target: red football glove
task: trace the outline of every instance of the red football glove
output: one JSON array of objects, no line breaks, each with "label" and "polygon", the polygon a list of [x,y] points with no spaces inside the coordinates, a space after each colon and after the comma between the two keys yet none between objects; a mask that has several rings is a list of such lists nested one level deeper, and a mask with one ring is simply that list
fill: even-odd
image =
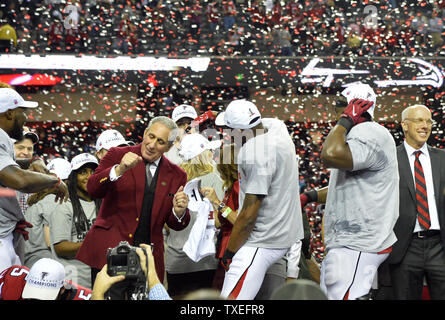
[{"label": "red football glove", "polygon": [[308,203],[319,201],[318,200],[318,192],[315,190],[311,190],[300,194],[300,200],[302,210]]},{"label": "red football glove", "polygon": [[374,102],[361,99],[352,99],[347,106],[342,114],[340,119],[337,124],[344,126],[347,130],[349,132],[352,127],[359,123],[364,122],[363,114],[374,105]]},{"label": "red football glove", "polygon": [[302,193],[301,195],[300,193],[300,198],[301,208],[303,209],[309,201],[309,200],[308,196],[304,193]]},{"label": "red football glove", "polygon": [[190,128],[196,128],[201,129],[200,126],[202,126],[206,124],[215,120],[216,118],[212,111],[210,110],[195,118],[192,122],[191,121]]},{"label": "red football glove", "polygon": [[226,249],[222,258],[220,262],[223,268],[227,271],[229,270],[230,265],[232,261],[232,259],[235,254],[235,253],[227,249]]},{"label": "red football glove", "polygon": [[29,232],[24,229],[28,228],[32,228],[33,226],[32,224],[24,220],[19,220],[21,221],[17,222],[14,232],[16,232],[22,234],[25,240],[28,240],[29,238]]}]

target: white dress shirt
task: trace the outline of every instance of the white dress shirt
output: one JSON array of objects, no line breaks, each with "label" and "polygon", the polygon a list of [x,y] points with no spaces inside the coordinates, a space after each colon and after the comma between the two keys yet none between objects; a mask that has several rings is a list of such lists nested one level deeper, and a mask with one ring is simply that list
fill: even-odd
[{"label": "white dress shirt", "polygon": [[[111,181],[115,181],[121,177],[122,176],[117,176],[115,169],[118,165],[117,163],[116,165],[114,165],[110,171],[109,177]],[[160,156],[157,160],[150,164],[150,171],[152,175],[152,177],[154,176],[157,168],[159,164],[161,158]]]},{"label": "white dress shirt", "polygon": [[[150,171],[153,178],[155,174],[161,158],[160,156],[157,160],[150,164]],[[117,164],[112,167],[112,168],[109,175],[110,181],[115,181],[121,177],[122,176],[117,176],[115,169],[118,164]],[[181,222],[185,214],[184,214],[180,217],[178,217],[174,211],[174,206],[172,209],[172,212],[176,218],[178,222]]]},{"label": "white dress shirt", "polygon": [[[414,153],[417,151],[423,152],[420,155],[419,160],[422,166],[425,178],[426,183],[428,203],[430,219],[431,223],[430,230],[440,230],[437,208],[435,198],[435,193],[434,189],[433,178],[430,155],[429,154],[427,144],[425,144],[419,149],[415,149],[412,147],[405,141],[404,143],[405,147],[407,153],[412,174],[414,183],[414,190],[415,188],[414,163],[416,158]],[[417,219],[413,232],[423,231]]]}]

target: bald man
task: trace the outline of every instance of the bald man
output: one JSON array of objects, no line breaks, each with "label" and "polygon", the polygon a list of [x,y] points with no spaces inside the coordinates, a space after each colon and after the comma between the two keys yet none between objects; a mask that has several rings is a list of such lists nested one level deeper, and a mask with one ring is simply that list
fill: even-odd
[{"label": "bald man", "polygon": [[402,128],[406,139],[397,149],[398,164],[400,179],[399,187],[400,193],[400,204],[399,217],[394,229],[398,240],[394,246],[388,259],[394,298],[402,300],[422,300],[423,279],[426,278],[431,299],[445,299],[445,232],[441,232],[445,227],[445,151],[429,146],[427,142],[432,130],[433,122],[430,110],[425,105],[414,105],[405,109],[402,113]]}]

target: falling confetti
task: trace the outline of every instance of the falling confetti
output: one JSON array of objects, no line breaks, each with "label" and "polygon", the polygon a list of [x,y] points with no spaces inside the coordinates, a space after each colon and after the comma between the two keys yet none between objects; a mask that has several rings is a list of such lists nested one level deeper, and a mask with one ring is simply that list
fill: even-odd
[{"label": "falling confetti", "polygon": [[[444,126],[445,92],[444,88],[445,52],[445,1],[409,0],[396,1],[308,0],[268,1],[234,1],[234,8],[225,1],[196,0],[120,1],[72,1],[1,1],[1,14],[17,32],[17,44],[3,48],[3,52],[38,58],[71,55],[80,65],[82,58],[96,57],[108,62],[117,57],[127,57],[135,62],[140,57],[156,57],[158,65],[165,67],[175,59],[190,63],[172,69],[150,70],[141,65],[141,70],[121,70],[110,63],[108,70],[65,69],[9,68],[5,66],[0,69],[0,79],[14,86],[27,99],[39,100],[41,106],[29,115],[29,125],[41,136],[35,152],[47,160],[60,156],[70,159],[81,151],[93,153],[97,136],[103,129],[116,128],[130,140],[138,143],[149,120],[158,115],[170,116],[174,107],[183,103],[191,104],[203,112],[209,110],[220,111],[234,98],[250,99],[260,107],[264,116],[276,116],[285,121],[299,157],[300,174],[305,190],[329,185],[329,172],[320,162],[321,146],[336,117],[333,106],[344,86],[358,80],[371,84],[375,89],[380,109],[376,120],[389,129],[398,145],[403,139],[399,116],[404,108],[415,103],[423,103],[433,110],[435,123],[429,143],[440,148],[445,147]],[[323,256],[320,228],[322,210],[312,203],[305,208],[312,230],[311,251],[319,263]],[[200,63],[193,65],[193,58],[210,57],[208,65]],[[0,63],[10,63],[11,59],[1,58]],[[67,10],[68,5],[74,6],[75,10]],[[61,62],[68,64],[69,56]]]}]

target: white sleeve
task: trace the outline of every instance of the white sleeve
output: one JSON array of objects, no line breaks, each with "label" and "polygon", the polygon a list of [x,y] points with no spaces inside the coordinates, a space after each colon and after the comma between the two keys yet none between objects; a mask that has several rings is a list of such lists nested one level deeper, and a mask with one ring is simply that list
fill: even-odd
[{"label": "white sleeve", "polygon": [[118,165],[117,163],[116,165],[115,165],[111,168],[109,176],[110,180],[110,181],[114,181],[118,180],[121,176],[117,176],[115,169]]},{"label": "white sleeve", "polygon": [[363,137],[353,136],[347,138],[347,142],[351,152],[353,161],[353,171],[361,170],[365,169],[372,170],[378,170],[382,168],[385,164],[387,158],[382,147],[375,139],[371,139],[368,137]]},{"label": "white sleeve", "polygon": [[18,166],[18,165],[11,156],[11,155],[8,151],[8,147],[5,143],[1,143],[0,141],[0,170],[3,170],[4,168],[12,165],[13,166]]},{"label": "white sleeve", "polygon": [[276,165],[276,153],[272,149],[274,144],[256,144],[254,149],[246,152],[246,156],[243,160],[242,167],[246,179],[242,182],[245,183],[245,193],[253,194],[268,195]]},{"label": "white sleeve", "polygon": [[172,212],[173,214],[176,218],[178,222],[181,222],[184,217],[185,217],[186,211],[188,209],[186,209],[180,219],[179,217],[178,217],[174,211],[174,208],[172,208]]}]

